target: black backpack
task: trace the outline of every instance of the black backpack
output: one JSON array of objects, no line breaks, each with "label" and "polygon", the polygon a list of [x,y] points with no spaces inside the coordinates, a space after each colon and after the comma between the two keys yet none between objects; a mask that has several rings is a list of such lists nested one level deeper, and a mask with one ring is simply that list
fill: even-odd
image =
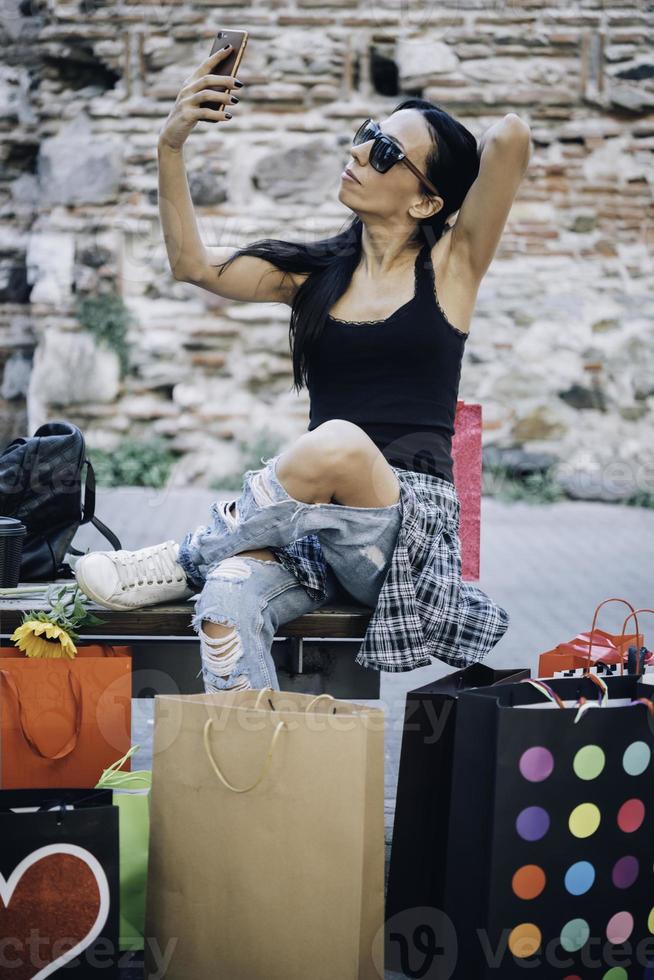
[{"label": "black backpack", "polygon": [[[19,581],[32,582],[50,582],[56,579],[74,577],[74,571],[63,559],[67,552],[76,555],[85,554],[70,545],[79,526],[90,522],[105,536],[115,550],[121,549],[120,541],[114,533],[95,516],[95,476],[91,462],[87,459],[84,436],[78,427],[66,421],[58,420],[42,424],[31,438],[16,438],[0,452],[0,515],[20,519],[27,529],[23,542]],[[82,470],[85,463],[87,467],[82,511]]]}]

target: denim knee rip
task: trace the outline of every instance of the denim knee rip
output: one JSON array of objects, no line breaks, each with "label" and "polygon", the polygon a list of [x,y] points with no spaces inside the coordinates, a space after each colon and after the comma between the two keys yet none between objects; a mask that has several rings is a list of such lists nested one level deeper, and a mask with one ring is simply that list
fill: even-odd
[{"label": "denim knee rip", "polygon": [[264,506],[278,502],[271,489],[270,479],[265,479],[268,475],[268,465],[264,469],[257,471],[253,476],[251,482],[252,493],[256,502],[260,506]]},{"label": "denim knee rip", "polygon": [[[253,686],[246,670],[234,676],[236,666],[243,656],[243,650],[238,625],[228,617],[199,611],[192,618],[192,626],[199,634],[202,664],[202,673],[206,692],[229,690],[235,691],[249,689]],[[247,559],[239,555],[235,555],[221,561],[208,573],[207,580],[219,579],[231,584],[238,584],[249,578],[252,573],[250,562],[265,562],[270,565],[269,560],[248,556]],[[216,637],[210,636],[202,627],[203,621],[209,621],[225,627],[231,627],[225,635]]]},{"label": "denim knee rip", "polygon": [[276,476],[275,469],[278,455],[265,462],[265,466],[258,470],[247,470],[244,475],[243,488],[241,495],[228,501],[222,501],[213,505],[212,509],[223,521],[230,531],[236,531],[243,522],[247,525],[248,521],[268,508],[283,503],[295,505],[291,519],[310,508],[311,504],[291,497]]},{"label": "denim knee rip", "polygon": [[[242,690],[251,688],[250,679],[245,672],[233,677],[236,666],[243,654],[238,625],[224,616],[217,617],[209,613],[200,613],[193,616],[192,625],[199,632],[203,677],[206,691],[233,690]],[[250,576],[252,570],[241,556],[233,556],[224,560],[209,572],[208,579],[223,579],[230,582],[242,581]],[[224,636],[212,637],[202,627],[202,622],[207,620],[223,626],[232,628]]]}]

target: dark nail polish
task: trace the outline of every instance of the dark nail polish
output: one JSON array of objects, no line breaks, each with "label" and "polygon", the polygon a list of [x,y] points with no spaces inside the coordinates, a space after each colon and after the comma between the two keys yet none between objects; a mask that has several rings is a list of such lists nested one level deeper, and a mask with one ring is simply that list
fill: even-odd
[{"label": "dark nail polish", "polygon": [[231,96],[230,101],[232,103],[238,103],[240,100],[235,96]]},{"label": "dark nail polish", "polygon": [[221,50],[226,50],[232,46],[230,44],[225,44]]},{"label": "dark nail polish", "polygon": [[228,112],[226,112],[225,115],[226,118],[230,119],[232,118],[232,114]]},{"label": "dark nail polish", "polygon": [[235,80],[235,86],[239,87],[239,88],[243,86],[244,83],[243,82],[239,80]]}]

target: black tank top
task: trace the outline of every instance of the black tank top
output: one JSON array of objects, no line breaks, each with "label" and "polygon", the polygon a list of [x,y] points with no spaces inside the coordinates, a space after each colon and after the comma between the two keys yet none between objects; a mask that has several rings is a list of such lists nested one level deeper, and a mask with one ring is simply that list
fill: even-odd
[{"label": "black tank top", "polygon": [[451,448],[463,352],[468,333],[455,328],[446,317],[435,296],[434,275],[429,245],[426,241],[416,258],[414,297],[382,321],[345,321],[329,316],[309,360],[307,385],[310,397],[309,431],[331,418],[342,418],[356,423],[368,434],[390,464],[405,469],[429,473],[454,483]]}]

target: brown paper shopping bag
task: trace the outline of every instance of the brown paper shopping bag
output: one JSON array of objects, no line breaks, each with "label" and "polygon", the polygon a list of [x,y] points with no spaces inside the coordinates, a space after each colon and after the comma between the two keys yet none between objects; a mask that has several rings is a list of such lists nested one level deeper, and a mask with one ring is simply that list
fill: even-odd
[{"label": "brown paper shopping bag", "polygon": [[151,799],[151,830],[146,908],[145,977],[153,978],[166,955],[166,980],[337,980],[379,980],[383,975],[384,865],[384,710],[320,695],[316,696],[266,689],[156,698]]}]

